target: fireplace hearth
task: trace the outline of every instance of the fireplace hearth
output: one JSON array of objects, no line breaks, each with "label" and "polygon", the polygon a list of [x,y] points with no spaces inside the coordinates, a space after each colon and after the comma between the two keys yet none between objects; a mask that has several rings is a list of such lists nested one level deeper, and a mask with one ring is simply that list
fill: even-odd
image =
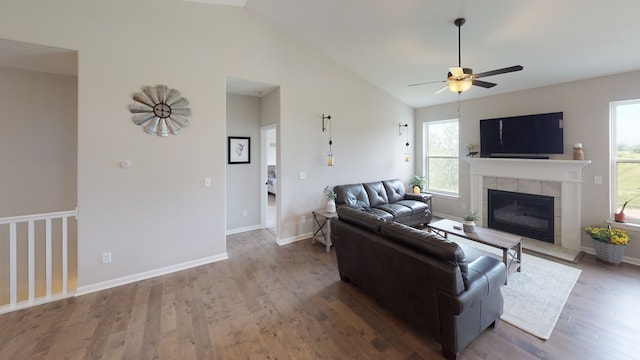
[{"label": "fireplace hearth", "polygon": [[529,194],[491,189],[488,189],[487,195],[488,215],[487,220],[489,228],[500,230],[551,243],[554,244],[554,198],[551,196]]}]

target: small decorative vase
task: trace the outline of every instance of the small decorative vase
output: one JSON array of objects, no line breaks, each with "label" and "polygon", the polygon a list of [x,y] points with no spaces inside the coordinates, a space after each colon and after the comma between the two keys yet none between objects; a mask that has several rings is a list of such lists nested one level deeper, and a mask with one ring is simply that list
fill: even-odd
[{"label": "small decorative vase", "polygon": [[331,199],[330,199],[327,203],[326,211],[331,213],[336,212],[336,207],[335,200]]},{"label": "small decorative vase", "polygon": [[420,187],[416,185],[416,186],[413,187],[413,192],[416,194],[420,194],[421,189],[420,188]]},{"label": "small decorative vase", "polygon": [[463,224],[463,231],[467,233],[472,233],[475,231],[475,227],[476,225],[474,221],[464,221]]},{"label": "small decorative vase", "polygon": [[622,223],[626,222],[626,215],[622,212],[618,213],[615,213],[614,215],[614,219],[616,222],[620,222]]},{"label": "small decorative vase", "polygon": [[584,153],[582,145],[582,143],[577,143],[574,145],[573,152],[573,159],[576,160],[584,160]]},{"label": "small decorative vase", "polygon": [[612,265],[619,266],[622,262],[626,245],[620,245],[602,242],[602,241],[593,240],[596,255],[596,259],[602,262]]}]

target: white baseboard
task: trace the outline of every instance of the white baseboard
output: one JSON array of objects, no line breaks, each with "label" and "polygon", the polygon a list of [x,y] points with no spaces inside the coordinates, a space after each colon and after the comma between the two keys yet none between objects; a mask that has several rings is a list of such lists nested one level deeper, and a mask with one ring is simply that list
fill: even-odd
[{"label": "white baseboard", "polygon": [[302,240],[306,239],[310,239],[312,237],[312,233],[305,233],[307,234],[302,234],[284,239],[276,239],[276,243],[280,246],[286,245],[292,243]]},{"label": "white baseboard", "polygon": [[226,229],[225,235],[231,235],[239,233],[241,233],[249,231],[258,230],[263,228],[260,224],[256,225],[245,227],[227,230]]},{"label": "white baseboard", "polygon": [[46,296],[38,298],[31,302],[27,300],[19,302],[14,306],[9,305],[11,304],[0,306],[0,314],[3,314],[36,306],[52,302],[71,297],[75,296],[75,292],[71,291],[64,294],[57,294],[47,298]]},{"label": "white baseboard", "polygon": [[223,260],[228,259],[228,255],[226,252],[221,254],[196,260],[173,265],[145,272],[126,276],[102,282],[79,287],[75,290],[75,295],[79,296],[131,283],[183,270]]}]

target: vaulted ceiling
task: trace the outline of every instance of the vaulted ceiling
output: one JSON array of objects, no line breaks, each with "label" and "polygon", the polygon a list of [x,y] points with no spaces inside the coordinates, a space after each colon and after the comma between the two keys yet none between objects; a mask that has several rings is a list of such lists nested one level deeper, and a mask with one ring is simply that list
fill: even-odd
[{"label": "vaulted ceiling", "polygon": [[445,80],[449,66],[458,66],[457,28],[452,22],[459,17],[467,18],[462,30],[462,66],[472,68],[476,73],[519,64],[525,67],[523,71],[482,79],[499,84],[491,89],[475,87],[461,95],[466,99],[498,94],[636,70],[640,69],[640,49],[638,45],[640,2],[635,0],[597,1],[571,0],[556,1],[546,0],[403,0],[395,1],[373,0],[247,0],[245,7],[304,41],[409,105],[419,107],[455,101],[459,95],[448,91],[433,95],[444,84],[438,83],[414,87],[407,85],[420,82]]},{"label": "vaulted ceiling", "polygon": [[[640,70],[640,49],[638,45],[640,2],[633,0],[598,1],[568,0],[559,1],[541,0],[401,0],[397,1],[375,0],[183,0],[219,5],[244,7],[306,43],[412,107],[420,107],[456,101],[459,95],[448,91],[434,95],[444,84],[439,82],[410,88],[408,84],[445,80],[449,68],[458,64],[458,33],[453,21],[459,17],[467,18],[461,33],[461,66],[473,68],[475,73],[521,64],[525,70],[482,79],[499,84],[491,89],[475,87],[461,94],[463,100],[619,73]],[[0,40],[0,65],[57,73],[74,74],[77,67],[77,56],[73,51]]]}]

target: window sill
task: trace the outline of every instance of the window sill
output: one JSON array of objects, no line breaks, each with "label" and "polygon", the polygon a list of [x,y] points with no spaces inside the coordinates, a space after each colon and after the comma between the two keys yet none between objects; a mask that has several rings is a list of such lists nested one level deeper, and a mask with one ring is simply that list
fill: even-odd
[{"label": "window sill", "polygon": [[640,232],[640,224],[631,223],[627,222],[623,223],[614,221],[615,220],[608,220],[607,223],[614,227],[626,230]]}]

